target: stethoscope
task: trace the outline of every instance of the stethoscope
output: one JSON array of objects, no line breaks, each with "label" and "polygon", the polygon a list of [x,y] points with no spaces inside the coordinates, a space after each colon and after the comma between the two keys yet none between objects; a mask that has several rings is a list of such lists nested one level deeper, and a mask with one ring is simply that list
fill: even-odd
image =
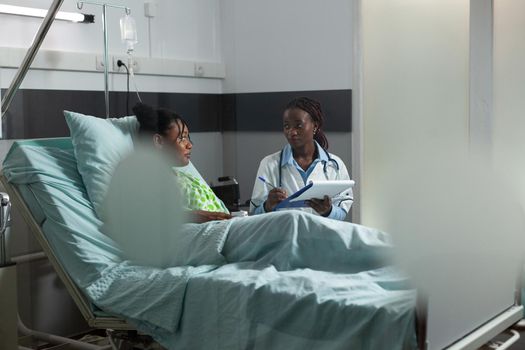
[{"label": "stethoscope", "polygon": [[[318,148],[321,148],[326,155],[328,159],[327,161],[323,161],[324,165],[323,166],[323,171],[327,180],[328,180],[327,167],[329,163],[333,163],[334,169],[335,167],[338,172],[340,168],[338,162],[330,156],[330,155],[324,148],[320,147]],[[283,158],[283,153],[284,149],[283,148],[280,152],[278,167],[278,187],[282,187],[282,166],[281,166]]]}]

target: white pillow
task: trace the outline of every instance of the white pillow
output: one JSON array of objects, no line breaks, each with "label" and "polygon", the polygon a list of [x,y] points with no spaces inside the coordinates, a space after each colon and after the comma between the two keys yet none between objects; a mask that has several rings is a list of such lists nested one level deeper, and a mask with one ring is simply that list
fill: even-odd
[{"label": "white pillow", "polygon": [[65,118],[70,130],[71,138],[77,163],[78,170],[81,175],[89,197],[99,218],[102,218],[102,204],[106,195],[111,178],[117,164],[133,150],[133,138],[137,133],[139,124],[135,116],[119,118],[104,119],[68,111],[64,111]]}]

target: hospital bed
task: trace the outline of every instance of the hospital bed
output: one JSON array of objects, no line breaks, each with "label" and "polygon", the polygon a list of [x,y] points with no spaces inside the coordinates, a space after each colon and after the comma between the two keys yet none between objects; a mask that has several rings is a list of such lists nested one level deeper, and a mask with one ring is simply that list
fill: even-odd
[{"label": "hospital bed", "polygon": [[[161,269],[133,266],[119,258],[118,248],[100,230],[100,223],[95,214],[76,169],[74,153],[70,138],[16,141],[7,156],[1,181],[11,196],[14,206],[20,211],[90,326],[103,329],[138,330],[151,335],[165,347],[200,348],[282,348],[321,347],[327,349],[344,349],[350,347],[366,349],[408,349],[416,347],[415,306],[415,291],[406,284],[407,280],[399,275],[382,269],[367,271],[353,275],[334,274],[304,269],[282,272],[276,271],[270,266],[259,266],[255,263]],[[106,291],[99,290],[106,283],[126,283],[118,278],[107,280],[112,273],[137,278],[135,292],[142,291],[149,296],[141,279],[153,276],[155,281],[161,280],[163,288],[174,283],[170,292],[159,296],[159,302],[134,310],[129,304],[144,302],[140,295],[128,295],[122,298],[96,298],[104,293],[122,289],[110,285]],[[56,169],[72,178],[57,180]],[[128,290],[131,285],[125,284],[120,286]],[[308,293],[302,293],[306,287],[310,288]]]},{"label": "hospital bed", "polygon": [[[102,224],[96,215],[78,171],[71,138],[16,141],[6,157],[1,182],[12,198],[13,204],[21,213],[85,318],[91,327],[103,329],[136,330],[149,334],[167,348],[196,348],[241,349],[249,348],[398,349],[425,348],[424,336],[417,338],[416,328],[424,335],[426,315],[420,313],[418,326],[415,318],[416,294],[405,277],[389,269],[373,269],[354,274],[340,274],[302,269],[282,272],[258,263],[230,264],[219,266],[180,266],[164,269],[133,265],[120,257],[119,247],[102,233]],[[482,334],[462,339],[450,349],[472,349],[510,326],[521,317],[522,307],[503,312],[498,321],[486,324]],[[160,288],[170,290],[163,294],[156,290],[146,290],[152,281],[160,281]],[[157,304],[143,300],[153,295],[159,298]],[[304,286],[310,288],[307,294],[300,292]],[[200,176],[191,166],[188,171]],[[136,279],[130,285],[125,279]]]}]

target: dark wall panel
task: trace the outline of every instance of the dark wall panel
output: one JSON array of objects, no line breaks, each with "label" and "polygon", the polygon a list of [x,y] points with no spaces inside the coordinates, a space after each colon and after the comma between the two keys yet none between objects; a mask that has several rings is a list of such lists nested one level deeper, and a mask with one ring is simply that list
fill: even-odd
[{"label": "dark wall panel", "polygon": [[322,90],[318,91],[276,92],[229,94],[223,95],[224,130],[231,131],[282,131],[282,117],[286,104],[294,98],[305,96],[319,101],[325,114],[325,122],[324,129],[328,131],[343,131],[347,132],[351,131],[351,112],[352,108],[351,99],[351,90]]},{"label": "dark wall panel", "polygon": [[[89,115],[101,117],[105,116],[104,93],[100,91],[39,90],[27,89],[21,89],[17,93],[4,120],[4,128],[7,138],[27,138],[69,136],[69,132],[63,116],[62,110],[69,110]],[[202,132],[220,130],[221,98],[219,94],[165,93],[140,93],[143,102],[175,110],[185,118],[193,131]],[[129,99],[130,111],[126,107],[126,92],[110,92],[110,117],[121,117],[132,113],[131,108],[139,101],[136,93],[131,93]]]},{"label": "dark wall panel", "polygon": [[[305,96],[319,100],[323,107],[326,117],[325,131],[351,131],[351,90],[330,90],[323,91],[279,92],[231,94],[167,93],[140,93],[142,100],[146,103],[174,110],[183,116],[188,123],[192,132],[233,131],[282,131],[282,110],[287,102],[296,97]],[[38,90],[30,89],[22,89],[17,92],[3,122],[3,128],[6,138],[31,138],[69,136],[69,132],[63,116],[63,109],[101,117],[105,116],[104,95],[103,91]],[[125,92],[110,92],[110,117],[119,117],[132,114],[131,109],[138,100],[136,93],[130,93],[129,98],[130,111],[126,110],[127,97]]]}]

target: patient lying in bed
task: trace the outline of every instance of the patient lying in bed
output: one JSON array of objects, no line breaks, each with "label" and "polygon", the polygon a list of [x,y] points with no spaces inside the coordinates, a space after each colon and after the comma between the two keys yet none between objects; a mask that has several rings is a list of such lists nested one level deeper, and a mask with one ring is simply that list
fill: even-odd
[{"label": "patient lying in bed", "polygon": [[151,142],[155,148],[165,153],[173,162],[175,175],[184,195],[184,205],[189,212],[190,218],[193,222],[204,222],[214,220],[219,220],[230,219],[231,215],[225,205],[215,194],[207,184],[191,174],[177,168],[183,167],[189,165],[193,146],[190,138],[188,126],[182,117],[176,113],[165,109],[159,109],[155,110],[151,107],[147,105],[139,103],[133,109],[139,123],[139,135],[142,136],[146,143]]},{"label": "patient lying in bed", "polygon": [[[175,220],[165,228],[150,230],[156,232],[146,236],[141,232],[137,237],[129,237],[144,220],[137,213],[126,213],[127,204],[134,198],[126,198],[126,193],[133,192],[123,189],[116,196],[111,190],[108,196],[113,201],[116,197],[121,203],[113,206],[117,210],[125,209],[122,213],[108,215],[108,221],[124,218],[130,228],[123,228],[121,221],[114,230],[108,224],[108,233],[123,246],[131,259],[158,266],[202,265],[249,261],[258,261],[273,265],[279,271],[301,268],[338,272],[353,273],[387,264],[390,247],[389,236],[376,230],[364,228],[354,224],[326,219],[302,212],[277,212],[259,216],[232,219],[224,205],[204,182],[180,169],[175,169],[177,183],[182,190],[182,205],[190,212],[189,221],[202,224],[185,224],[177,229]],[[151,139],[155,149],[169,155],[170,160],[179,167],[189,164],[192,148],[188,127],[182,118],[175,113],[164,109],[155,110],[141,103],[134,108],[140,127],[140,134],[147,135],[146,142]],[[119,166],[116,170],[114,178],[118,180],[135,171]],[[171,206],[176,204],[158,204],[162,207]],[[145,250],[146,245],[155,248]],[[130,187],[138,188],[139,184]],[[160,220],[145,220],[149,222]],[[169,215],[163,217],[168,220]],[[162,180],[153,180],[157,183]],[[150,254],[153,249],[156,253]]]}]

